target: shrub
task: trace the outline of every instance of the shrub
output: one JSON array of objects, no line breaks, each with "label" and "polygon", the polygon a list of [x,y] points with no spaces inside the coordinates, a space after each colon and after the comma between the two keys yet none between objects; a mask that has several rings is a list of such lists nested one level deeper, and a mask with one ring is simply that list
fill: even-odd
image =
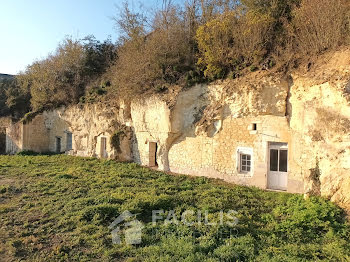
[{"label": "shrub", "polygon": [[231,239],[226,241],[226,245],[222,245],[215,249],[213,253],[215,257],[216,257],[221,261],[248,261],[254,258],[255,256],[255,239],[250,235],[245,235],[247,236],[243,236]]},{"label": "shrub", "polygon": [[134,98],[146,94],[165,93],[174,87],[189,87],[197,83],[228,77],[233,79],[239,77],[245,72],[254,71],[258,69],[269,69],[276,64],[282,67],[297,65],[296,60],[306,54],[314,55],[349,43],[349,23],[350,5],[348,0],[244,0],[240,1],[228,0],[224,1],[206,0],[204,1],[191,1],[182,7],[172,5],[170,1],[164,1],[163,8],[155,11],[153,16],[147,17],[143,14],[132,12],[126,2],[115,21],[121,32],[118,42],[114,45],[109,38],[102,43],[89,36],[81,40],[65,39],[58,47],[55,53],[43,60],[35,62],[27,68],[26,72],[17,77],[17,83],[10,88],[8,84],[0,86],[0,114],[22,115],[30,110],[28,100],[31,100],[31,110],[36,112],[78,102],[93,103],[105,99],[108,90],[108,99],[113,99],[116,95],[126,98]]},{"label": "shrub", "polygon": [[24,150],[19,152],[15,155],[24,156],[31,156],[46,155],[50,156],[51,155],[55,155],[58,153],[52,152],[41,152],[41,153],[30,150]]},{"label": "shrub", "polygon": [[253,72],[257,71],[258,69],[258,67],[254,65],[253,64],[250,68],[250,71]]},{"label": "shrub", "polygon": [[275,229],[282,237],[292,241],[303,242],[311,241],[316,238],[321,234],[325,234],[330,231],[338,232],[341,228],[340,225],[343,220],[343,214],[342,210],[332,203],[321,198],[313,197],[306,201],[302,200],[302,196],[294,196],[288,200],[286,206],[275,208],[274,213],[278,221],[275,226]]},{"label": "shrub", "polygon": [[[148,92],[152,93],[166,91],[170,85],[179,84],[183,84],[186,73],[194,67],[194,60],[193,41],[191,41],[191,34],[186,24],[186,20],[181,11],[172,5],[166,10],[158,11],[150,22],[152,25],[151,31],[148,35],[142,30],[137,30],[138,34],[132,33],[132,29],[142,26],[141,17],[134,13],[133,17],[137,20],[129,21],[135,25],[130,27],[127,39],[123,37],[121,45],[119,49],[118,59],[114,68],[114,83],[120,95],[129,97]],[[128,9],[123,12],[129,13]],[[125,13],[122,17],[126,16]]]},{"label": "shrub", "polygon": [[88,37],[82,40],[75,40],[67,37],[58,47],[55,52],[43,60],[35,62],[27,67],[26,71],[18,77],[20,86],[24,90],[30,90],[31,100],[31,106],[34,112],[36,112],[78,102],[80,97],[84,95],[86,87],[97,78],[102,77],[115,58],[116,52],[116,47],[108,39],[102,43],[97,41],[92,37]]},{"label": "shrub", "polygon": [[267,14],[263,14],[251,12],[245,14],[235,11],[231,11],[222,15],[200,27],[197,31],[196,38],[198,43],[199,53],[199,58],[197,63],[204,72],[204,75],[211,79],[224,78],[230,71],[234,72],[239,71],[243,68],[255,62],[260,63],[267,52],[267,48],[266,44],[270,30],[272,26],[272,18]]},{"label": "shrub", "polygon": [[23,83],[30,85],[31,97],[31,103],[34,111],[38,111],[44,108],[56,107],[65,104],[76,102],[79,97],[84,93],[84,79],[82,75],[83,66],[85,55],[83,47],[78,41],[70,39],[66,39],[57,49],[56,53],[41,61],[36,62],[29,66],[26,71],[21,77],[27,80]]},{"label": "shrub", "polygon": [[22,156],[35,156],[40,154],[34,151],[28,150],[23,150],[25,151],[21,151],[17,153],[17,155]]},{"label": "shrub", "polygon": [[82,103],[95,103],[101,101],[102,96],[106,95],[108,92],[105,87],[101,86],[100,87],[96,86],[95,87],[87,89],[84,96],[82,96],[79,98],[79,102]]},{"label": "shrub", "polygon": [[344,0],[303,0],[300,6],[294,9],[293,14],[292,27],[290,28],[290,32],[295,38],[295,42],[298,48],[298,52],[312,54],[316,54],[325,50],[333,48],[343,44],[347,43],[349,30],[348,26],[350,6],[348,1]]},{"label": "shrub", "polygon": [[31,112],[27,112],[23,117],[22,120],[24,123],[28,123],[32,121],[40,112],[41,111],[35,111],[37,112],[29,111]]},{"label": "shrub", "polygon": [[20,77],[15,77],[8,79],[0,79],[0,116],[6,116],[11,115],[17,119],[23,116],[27,112],[29,111],[30,107],[30,93],[29,89],[21,86]]},{"label": "shrub", "polygon": [[211,79],[222,78],[227,74],[234,58],[231,52],[234,48],[233,29],[237,26],[238,20],[234,12],[229,12],[199,27],[196,34],[196,39],[198,44],[199,54],[198,65],[204,72],[205,76]]}]

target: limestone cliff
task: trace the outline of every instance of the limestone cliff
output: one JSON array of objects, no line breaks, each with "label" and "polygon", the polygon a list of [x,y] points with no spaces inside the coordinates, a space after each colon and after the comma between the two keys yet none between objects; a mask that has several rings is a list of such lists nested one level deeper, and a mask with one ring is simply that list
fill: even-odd
[{"label": "limestone cliff", "polygon": [[[350,50],[343,50],[324,55],[316,61],[287,74],[266,71],[254,72],[234,80],[218,81],[209,85],[202,84],[180,91],[176,89],[171,100],[163,95],[147,97],[133,101],[118,101],[111,104],[81,105],[49,111],[39,115],[21,129],[17,126],[8,130],[22,130],[23,134],[16,134],[13,140],[19,145],[18,138],[23,137],[22,145],[19,149],[57,150],[57,138],[62,138],[63,144],[68,144],[65,138],[67,132],[73,134],[73,145],[71,149],[59,148],[73,155],[106,157],[123,161],[134,161],[145,166],[156,166],[161,170],[200,176],[218,178],[235,183],[255,186],[266,189],[277,189],[295,193],[321,194],[350,210],[350,131]],[[282,152],[285,157],[285,167],[275,169],[271,164],[274,160],[271,153]],[[278,165],[282,165],[281,155],[277,155]]]},{"label": "limestone cliff", "polygon": [[[23,122],[19,122],[7,128],[6,147],[6,152],[12,154],[19,151],[28,150],[39,152],[64,152],[68,154],[79,156],[98,157],[116,159],[122,161],[132,161],[131,142],[132,136],[131,127],[127,126],[130,119],[130,106],[120,102],[111,104],[91,104],[62,107],[49,111],[45,111],[41,114],[37,115],[29,121]],[[72,141],[68,140],[70,136]]]},{"label": "limestone cliff", "polygon": [[[290,104],[290,125],[292,130],[300,136],[300,146],[304,149],[300,157],[304,167],[305,191],[307,193],[320,190],[321,194],[329,198],[350,210],[350,172],[350,91],[349,87],[350,79],[350,50],[344,50],[331,54],[327,54],[322,57],[307,71],[293,73],[293,85],[291,89]],[[319,179],[319,183],[314,182]]]},{"label": "limestone cliff", "polygon": [[[310,194],[321,194],[337,202],[344,207],[350,208],[350,197],[347,193],[350,189],[350,108],[349,104],[350,90],[350,50],[344,50],[325,55],[303,70],[299,69],[286,75],[267,72],[256,72],[235,80],[219,81],[210,85],[198,85],[188,90],[182,91],[177,97],[176,104],[171,108],[159,98],[155,97],[144,102],[136,102],[132,108],[132,118],[137,144],[133,147],[139,156],[134,160],[147,166],[149,159],[148,141],[156,141],[161,149],[157,153],[159,160],[159,168],[169,171],[220,178],[232,182],[268,188],[268,143],[283,142],[288,144],[289,151],[288,166],[288,191]],[[237,147],[253,148],[254,156],[254,174],[250,176],[238,174]],[[250,130],[252,122],[258,126],[257,130]]]},{"label": "limestone cliff", "polygon": [[[129,107],[121,103],[116,104],[101,104],[69,107],[43,113],[48,122],[59,118],[63,125],[56,124],[52,124],[52,128],[51,132],[55,133],[59,132],[58,130],[63,130],[65,125],[74,135],[74,146],[70,154],[81,156],[90,156],[99,157],[101,156],[100,147],[101,147],[99,137],[105,137],[108,139],[105,147],[105,155],[101,157],[116,159],[123,161],[132,161],[132,156],[130,142],[132,135],[129,129],[125,125],[129,119]],[[117,149],[113,144],[112,139],[116,134],[118,141]]]}]

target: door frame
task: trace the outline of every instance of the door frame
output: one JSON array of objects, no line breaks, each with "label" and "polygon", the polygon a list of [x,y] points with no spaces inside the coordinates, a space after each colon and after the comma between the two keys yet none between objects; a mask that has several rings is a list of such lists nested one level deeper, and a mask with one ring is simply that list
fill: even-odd
[{"label": "door frame", "polygon": [[[274,190],[287,191],[288,187],[289,166],[289,147],[288,143],[284,142],[268,142],[267,151],[267,169],[266,184],[266,188],[269,189]],[[287,172],[274,171],[270,171],[270,150],[273,149],[278,150],[278,168],[279,170],[280,162],[280,150],[287,150]],[[270,182],[271,174],[274,175],[278,175],[281,173],[285,173],[286,179],[286,187],[276,186],[278,187],[271,187]]]}]

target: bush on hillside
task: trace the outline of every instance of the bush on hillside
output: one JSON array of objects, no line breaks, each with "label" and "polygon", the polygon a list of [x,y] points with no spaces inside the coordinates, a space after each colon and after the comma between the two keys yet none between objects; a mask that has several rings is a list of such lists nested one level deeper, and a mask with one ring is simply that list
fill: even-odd
[{"label": "bush on hillside", "polygon": [[296,47],[297,45],[297,52],[304,54],[316,54],[339,46],[343,44],[347,44],[349,39],[349,26],[350,4],[348,0],[303,0],[299,8],[294,8],[292,24],[290,30],[290,34],[294,36]]},{"label": "bush on hillside", "polygon": [[116,55],[115,46],[108,40],[102,43],[97,41],[92,37],[88,37],[80,41],[67,38],[61,43],[54,54],[50,55],[46,59],[36,62],[29,66],[26,71],[19,76],[21,88],[30,90],[31,98],[31,106],[33,111],[39,111],[78,102],[80,97],[84,95],[85,91],[90,83],[103,75],[114,60]]},{"label": "bush on hillside", "polygon": [[6,116],[10,115],[15,118],[19,118],[23,116],[27,112],[29,111],[30,107],[30,94],[28,89],[21,87],[18,77],[14,77],[13,79],[4,79],[0,81],[0,116]]},{"label": "bush on hillside", "polygon": [[222,15],[200,27],[197,31],[196,39],[197,39],[199,51],[199,58],[197,63],[204,72],[205,76],[211,79],[222,78],[226,76],[229,72],[238,72],[243,68],[255,63],[260,63],[267,53],[266,39],[271,29],[273,19],[266,14],[256,14],[249,11],[244,17],[239,13],[233,11]]},{"label": "bush on hillside", "polygon": [[[191,42],[190,33],[187,29],[186,22],[180,11],[172,5],[167,10],[159,11],[152,20],[152,31],[148,34],[143,33],[139,34],[125,33],[131,37],[127,38],[123,37],[123,42],[119,49],[119,57],[114,68],[114,83],[120,95],[125,96],[129,96],[142,93],[149,91],[154,92],[166,90],[171,85],[179,83],[187,72],[194,67],[193,50]],[[134,30],[142,21],[134,21],[135,25],[130,27],[130,31]],[[129,12],[127,8],[124,12]],[[137,32],[144,32],[140,30]]]},{"label": "bush on hillside", "polygon": [[[148,93],[166,93],[172,86],[183,87],[188,87],[197,83],[228,77],[235,78],[247,72],[262,69],[269,69],[276,65],[287,69],[290,64],[295,65],[299,58],[313,56],[349,43],[349,25],[350,3],[346,0],[245,0],[239,1],[233,0],[221,1],[215,0],[189,1],[183,6],[175,6],[168,0],[163,2],[162,8],[157,10],[150,16],[132,11],[126,2],[115,20],[120,32],[120,37],[117,44],[113,44],[109,39],[101,43],[91,36],[81,40],[66,39],[59,46],[54,54],[29,66],[26,71],[17,78],[17,84],[10,88],[0,86],[0,115],[16,114],[21,115],[30,110],[36,112],[78,102],[93,103],[108,98],[113,99],[117,96],[121,97],[136,98]],[[111,82],[108,88],[100,86],[102,80]]]}]

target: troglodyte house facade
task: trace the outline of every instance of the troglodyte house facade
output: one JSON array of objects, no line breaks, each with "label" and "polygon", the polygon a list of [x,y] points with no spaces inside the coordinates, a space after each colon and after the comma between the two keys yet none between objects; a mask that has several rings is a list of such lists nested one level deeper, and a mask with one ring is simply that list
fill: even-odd
[{"label": "troglodyte house facade", "polygon": [[350,52],[333,54],[326,63],[316,64],[314,71],[299,71],[289,75],[270,74],[266,72],[258,72],[233,80],[219,81],[210,85],[196,85],[177,94],[172,104],[159,94],[129,103],[119,101],[112,105],[95,105],[73,106],[45,112],[36,116],[30,121],[16,123],[8,127],[6,133],[6,152],[11,154],[24,150],[64,153],[80,156],[89,156],[116,159],[122,161],[133,161],[142,165],[156,167],[161,170],[198,176],[212,177],[239,184],[255,186],[265,189],[281,190],[294,193],[320,193],[345,206],[350,206],[350,198],[347,193],[350,188],[350,111],[349,64]]}]

